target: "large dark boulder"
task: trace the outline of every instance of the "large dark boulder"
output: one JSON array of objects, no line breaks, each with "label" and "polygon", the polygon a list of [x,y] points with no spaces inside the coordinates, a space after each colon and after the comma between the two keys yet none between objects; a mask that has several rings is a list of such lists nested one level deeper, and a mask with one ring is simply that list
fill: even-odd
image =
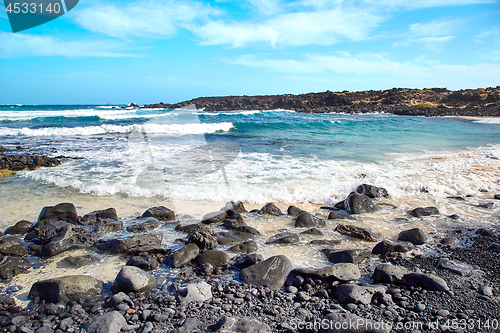
[{"label": "large dark boulder", "polygon": [[141,218],[153,217],[154,218],[161,221],[174,221],[176,217],[175,212],[168,208],[163,206],[159,206],[157,207],[153,207],[148,209],[142,214]]},{"label": "large dark boulder", "polygon": [[98,239],[96,234],[87,230],[82,227],[76,226],[71,224],[67,224],[67,225],[60,229],[59,229],[57,234],[53,237],[50,240],[42,249],[41,254],[46,257],[50,257],[58,254],[68,250],[82,248],[91,247],[96,243]]},{"label": "large dark boulder", "polygon": [[166,260],[166,264],[173,268],[177,268],[185,266],[193,260],[199,255],[200,251],[199,247],[195,243],[191,243],[184,246],[169,256]]},{"label": "large dark boulder", "polygon": [[389,240],[384,240],[380,242],[372,249],[372,254],[383,254],[395,252],[405,253],[410,251],[414,249],[414,245],[410,242],[393,242]]},{"label": "large dark boulder", "polygon": [[221,245],[232,245],[247,241],[253,238],[254,236],[253,234],[246,232],[239,231],[235,230],[230,230],[232,231],[224,232],[219,232],[216,234],[218,243]]},{"label": "large dark boulder", "polygon": [[358,238],[367,241],[374,242],[378,240],[378,238],[370,232],[370,231],[363,228],[352,225],[347,225],[339,224],[335,229],[335,231],[340,233],[340,234],[355,238]]},{"label": "large dark boulder", "polygon": [[273,290],[276,290],[282,287],[293,267],[289,260],[286,256],[280,255],[279,256],[269,257],[271,258],[241,270],[239,275],[241,280],[246,283],[251,285],[268,287]]},{"label": "large dark boulder", "polygon": [[257,251],[258,247],[255,241],[250,240],[250,241],[245,242],[231,246],[228,250],[232,252],[241,253],[253,253]]},{"label": "large dark boulder", "polygon": [[235,214],[241,214],[247,211],[242,201],[237,201],[236,203],[232,201],[231,201],[227,203],[226,204],[222,209],[221,207],[221,211],[225,211],[229,213],[227,214],[230,215],[229,212],[230,211]]},{"label": "large dark boulder", "polygon": [[160,266],[160,263],[155,256],[143,253],[143,254],[135,256],[130,257],[126,264],[128,266],[133,266],[138,267],[146,271],[150,271],[156,269]]},{"label": "large dark boulder", "polygon": [[74,224],[78,223],[78,216],[75,205],[71,203],[61,203],[54,206],[47,206],[43,208],[38,218],[38,221],[44,220],[48,220],[57,221],[62,220]]},{"label": "large dark boulder", "polygon": [[360,214],[373,212],[377,210],[377,208],[368,196],[356,193],[351,193],[344,201],[345,210],[352,214]]},{"label": "large dark boulder", "polygon": [[134,222],[127,227],[127,231],[134,233],[142,233],[153,230],[159,227],[160,226],[160,222],[155,218],[151,217],[148,217],[139,219],[135,222]]},{"label": "large dark boulder", "polygon": [[313,215],[306,212],[299,214],[295,220],[295,227],[305,227],[309,228],[314,227],[324,227],[326,224],[325,220],[321,218],[314,216]]},{"label": "large dark boulder", "polygon": [[201,252],[214,249],[218,247],[218,243],[217,238],[209,229],[205,228],[198,228],[189,234],[188,239],[188,243],[192,243],[196,244],[199,248]]},{"label": "large dark boulder", "polygon": [[229,257],[225,252],[214,250],[208,250],[198,256],[198,263],[200,266],[206,264],[210,264],[215,267],[226,266],[229,264]]},{"label": "large dark boulder", "polygon": [[335,264],[338,263],[349,263],[358,264],[367,258],[371,255],[371,251],[363,249],[341,249],[337,250],[327,249],[321,250],[327,257],[330,262]]},{"label": "large dark boulder", "polygon": [[386,189],[371,185],[365,184],[363,184],[357,187],[356,191],[359,195],[360,194],[368,196],[370,198],[381,198],[379,197],[385,198],[389,197],[389,195]]},{"label": "large dark boulder", "polygon": [[287,212],[288,215],[294,216],[296,217],[303,213],[305,213],[305,211],[295,206],[292,205],[288,207]]},{"label": "large dark boulder", "polygon": [[263,261],[264,260],[262,255],[260,254],[252,253],[254,254],[241,254],[233,259],[234,264],[234,268],[235,267],[241,270],[242,269],[249,267]]},{"label": "large dark boulder", "polygon": [[399,234],[398,239],[400,241],[404,241],[412,243],[414,245],[421,245],[426,243],[427,241],[427,237],[425,233],[419,228],[416,228],[412,229],[403,231]]},{"label": "large dark boulder", "polygon": [[140,252],[142,251],[147,252],[148,250],[160,247],[163,239],[163,234],[158,234],[153,233],[151,234],[144,234],[131,236],[127,237],[110,239],[105,240],[101,240],[96,244],[96,248],[101,251],[105,252],[120,253]]},{"label": "large dark boulder", "polygon": [[299,237],[297,234],[289,232],[284,232],[275,235],[270,238],[266,241],[266,244],[282,244],[291,245],[295,244],[299,242]]},{"label": "large dark boulder", "polygon": [[19,221],[13,226],[7,228],[4,233],[5,235],[9,234],[14,235],[22,235],[28,232],[33,227],[33,223],[29,221],[25,220],[20,220],[22,221]]},{"label": "large dark boulder", "polygon": [[28,297],[33,300],[38,297],[42,300],[54,303],[62,302],[77,301],[81,299],[87,299],[97,295],[101,295],[103,290],[103,283],[100,281],[90,276],[78,275],[73,276],[68,276],[45,280],[37,282],[32,286]]},{"label": "large dark boulder", "polygon": [[26,259],[21,257],[15,256],[5,256],[0,258],[0,278],[5,279],[9,279],[28,270],[31,266],[30,262]]},{"label": "large dark boulder", "polygon": [[267,215],[278,216],[282,214],[281,210],[273,203],[268,203],[262,207],[258,212],[258,214],[263,215]]},{"label": "large dark boulder", "polygon": [[419,286],[425,289],[433,291],[444,291],[449,292],[450,290],[445,280],[437,276],[432,274],[414,273],[403,267],[390,264],[381,264],[375,268],[372,277],[375,282],[380,283],[387,283],[399,285],[414,286]]},{"label": "large dark boulder", "polygon": [[427,216],[438,215],[440,214],[438,209],[435,207],[418,207],[409,212],[409,216],[410,215],[414,217],[423,217]]},{"label": "large dark boulder", "polygon": [[23,244],[22,240],[14,236],[4,236],[0,241],[0,254],[3,255],[14,255],[23,257],[27,255],[28,251],[27,247]]},{"label": "large dark boulder", "polygon": [[348,215],[344,214],[334,211],[333,211],[329,213],[328,218],[329,220],[342,219],[347,219],[354,220],[354,218]]},{"label": "large dark boulder", "polygon": [[109,209],[101,210],[97,210],[84,215],[80,220],[80,224],[85,225],[100,225],[105,224],[109,222],[116,221],[118,221],[117,211],[113,208],[107,208]]},{"label": "large dark boulder", "polygon": [[227,215],[227,212],[225,211],[218,211],[214,212],[208,213],[204,215],[201,221],[204,224],[214,224],[223,222]]}]

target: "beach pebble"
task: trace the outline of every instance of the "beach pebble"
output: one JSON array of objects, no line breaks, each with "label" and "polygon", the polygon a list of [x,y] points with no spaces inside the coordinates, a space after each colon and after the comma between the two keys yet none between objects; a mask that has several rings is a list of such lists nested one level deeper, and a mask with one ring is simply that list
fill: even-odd
[{"label": "beach pebble", "polygon": [[121,291],[126,293],[131,292],[143,292],[149,290],[154,287],[156,282],[155,278],[148,273],[141,269],[137,267],[131,266],[124,266],[120,271],[116,277],[111,288],[112,292],[117,293]]},{"label": "beach pebble", "polygon": [[427,238],[426,234],[419,228],[414,228],[412,229],[407,230],[400,232],[400,233],[398,237],[398,241],[405,241],[410,242],[414,245],[421,245],[426,243],[428,239]]}]

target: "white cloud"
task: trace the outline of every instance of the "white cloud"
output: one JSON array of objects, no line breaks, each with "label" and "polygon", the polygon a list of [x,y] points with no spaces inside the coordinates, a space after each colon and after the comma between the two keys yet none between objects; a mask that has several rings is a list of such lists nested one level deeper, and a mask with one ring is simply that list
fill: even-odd
[{"label": "white cloud", "polygon": [[394,43],[394,46],[398,47],[403,46],[408,46],[414,43],[422,43],[427,48],[433,50],[439,49],[442,44],[450,41],[456,38],[455,34],[462,23],[460,20],[453,20],[449,21],[436,21],[425,23],[419,23],[411,24],[407,33],[406,39],[402,41]]},{"label": "white cloud", "polygon": [[467,87],[476,87],[497,86],[500,75],[500,65],[494,64],[454,65],[440,64],[434,61],[426,61],[422,58],[407,62],[399,62],[388,59],[386,55],[370,53],[352,55],[343,53],[338,55],[308,55],[298,60],[292,59],[271,59],[249,55],[227,61],[234,64],[286,73],[293,73],[310,74],[314,76],[333,78],[337,75],[348,75],[349,79],[357,78],[368,80],[374,74],[379,81],[390,82],[395,86],[417,87],[434,86],[447,87],[451,89],[459,89]]},{"label": "white cloud", "polygon": [[416,9],[438,7],[459,6],[475,4],[494,4],[498,2],[498,0],[361,0],[366,5],[372,6],[376,8],[401,9]]},{"label": "white cloud", "polygon": [[17,33],[10,33],[0,32],[0,58],[26,57],[39,56],[53,56],[76,57],[137,57],[137,55],[120,52],[124,45],[114,41],[61,41],[52,37],[46,37]]},{"label": "white cloud", "polygon": [[346,39],[357,41],[363,40],[369,37],[372,30],[383,20],[383,16],[359,10],[338,8],[329,10],[280,14],[261,23],[247,22],[234,22],[226,23],[213,21],[201,26],[194,26],[190,29],[201,38],[203,45],[212,45],[229,44],[235,47],[239,47],[257,43],[264,43],[274,46],[330,45]]},{"label": "white cloud", "polygon": [[210,14],[215,14],[218,12],[213,9],[200,3],[187,1],[182,2],[171,0],[166,1],[152,0],[140,0],[121,6],[110,4],[96,4],[79,10],[76,14],[76,22],[84,28],[89,30],[103,33],[114,37],[126,39],[132,36],[145,37],[167,37],[175,34],[180,26],[187,24],[191,24],[195,19],[205,18]]},{"label": "white cloud", "polygon": [[480,42],[484,42],[484,40],[491,39],[492,39],[497,42],[500,42],[500,29],[499,27],[495,27],[489,30],[485,30],[476,36],[475,41],[479,43]]},{"label": "white cloud", "polygon": [[260,13],[266,15],[270,15],[275,13],[281,11],[284,5],[279,1],[281,0],[248,0]]}]

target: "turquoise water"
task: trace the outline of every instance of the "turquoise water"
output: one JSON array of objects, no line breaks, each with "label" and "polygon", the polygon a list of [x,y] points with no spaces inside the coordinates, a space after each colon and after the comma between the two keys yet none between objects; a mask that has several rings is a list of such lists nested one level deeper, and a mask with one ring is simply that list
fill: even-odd
[{"label": "turquoise water", "polygon": [[[371,180],[405,191],[411,186],[404,182],[404,171],[419,173],[425,164],[408,162],[408,156],[436,154],[451,156],[468,151],[480,158],[497,158],[500,141],[500,123],[495,119],[405,117],[385,114],[350,115],[344,114],[308,114],[280,110],[270,111],[212,112],[181,110],[122,109],[118,106],[0,106],[0,144],[8,148],[22,147],[27,150],[81,158],[65,163],[62,167],[24,172],[20,176],[42,185],[72,189],[79,192],[102,196],[119,194],[129,196],[162,196],[176,200],[218,200],[241,199],[256,202],[278,201],[287,202],[303,201],[328,202],[349,192],[358,176],[363,173]],[[210,145],[227,144],[238,148],[222,157],[223,170],[208,162],[206,170],[200,173],[206,159],[196,156],[185,160],[186,155],[201,151],[192,149],[205,146]],[[137,180],[145,170],[167,173],[183,172],[183,178],[153,186],[143,186]],[[443,193],[456,193],[473,184],[458,183],[438,190]],[[440,177],[451,177],[444,168]],[[213,159],[215,153],[211,150],[207,159]]]}]

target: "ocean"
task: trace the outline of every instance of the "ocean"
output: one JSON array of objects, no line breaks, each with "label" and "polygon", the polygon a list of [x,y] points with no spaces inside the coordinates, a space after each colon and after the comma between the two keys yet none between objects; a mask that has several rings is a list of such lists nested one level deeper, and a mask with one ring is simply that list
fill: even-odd
[{"label": "ocean", "polygon": [[[0,226],[4,228],[22,219],[35,221],[42,207],[63,202],[74,202],[80,215],[99,209],[114,207],[125,221],[129,221],[151,206],[164,205],[175,210],[181,220],[199,219],[206,213],[219,209],[228,201],[244,201],[248,210],[261,207],[268,202],[275,202],[283,211],[292,203],[312,212],[323,206],[331,206],[343,199],[360,184],[365,183],[386,188],[390,195],[382,211],[364,215],[355,223],[385,237],[392,237],[402,230],[417,226],[433,233],[438,223],[499,223],[499,210],[477,207],[500,190],[500,120],[496,118],[471,118],[455,117],[433,118],[399,116],[388,114],[324,114],[300,113],[284,110],[260,111],[208,112],[200,110],[137,109],[119,106],[76,106],[9,105],[0,107],[0,145],[8,149],[70,157],[68,161],[57,167],[25,171],[0,179]],[[266,257],[285,252],[294,265],[318,266],[326,263],[317,250],[307,245],[307,238],[304,246],[286,250],[282,247],[262,246],[258,252]],[[248,216],[246,222],[257,228],[265,238],[294,225],[288,217],[267,218]],[[408,210],[420,206],[437,206],[441,213],[440,218],[405,220]],[[168,228],[165,244],[172,247],[179,235]],[[342,247],[367,246],[363,242],[347,240]],[[445,217],[452,214],[461,215],[461,221],[451,221]],[[452,200],[449,196],[469,196],[466,201]]]}]

